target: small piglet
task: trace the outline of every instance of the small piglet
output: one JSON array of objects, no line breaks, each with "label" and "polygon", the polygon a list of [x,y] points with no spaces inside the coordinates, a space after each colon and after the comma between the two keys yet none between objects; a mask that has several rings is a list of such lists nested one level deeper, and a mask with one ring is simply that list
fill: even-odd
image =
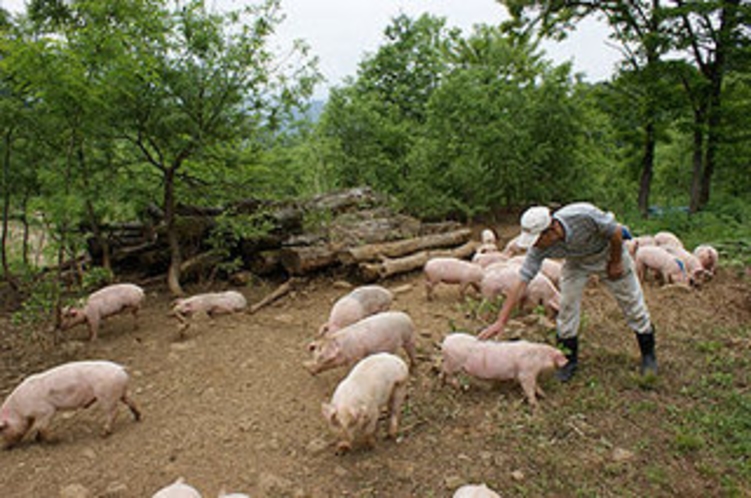
[{"label": "small piglet", "polygon": [[673,283],[689,285],[691,280],[684,264],[681,260],[661,246],[646,246],[638,248],[635,260],[637,274],[641,281],[645,281],[648,269],[652,271],[661,279],[663,283]]},{"label": "small piglet", "polygon": [[663,247],[679,247],[683,249],[684,245],[680,238],[671,232],[667,231],[662,231],[655,234],[653,238],[655,245]]},{"label": "small piglet", "polygon": [[[529,311],[540,305],[544,307],[547,316],[552,317],[557,316],[560,306],[560,292],[546,275],[540,271],[529,283],[525,292],[521,298],[520,305],[521,309]],[[519,267],[512,264],[504,266],[495,267],[486,271],[481,283],[481,295],[488,300],[493,300],[502,294],[506,297],[519,280]]]},{"label": "small piglet", "polygon": [[400,311],[388,311],[372,315],[344,328],[313,341],[307,348],[314,354],[312,360],[304,363],[305,368],[313,375],[334,368],[345,365],[350,365],[371,354],[382,352],[396,353],[399,348],[404,348],[410,360],[410,365],[415,366],[415,358],[414,325],[409,315]]},{"label": "small piglet", "polygon": [[336,388],[330,403],[322,403],[322,413],[333,431],[341,435],[336,451],[341,452],[349,451],[358,439],[363,438],[367,447],[373,447],[375,443],[375,434],[380,413],[382,408],[388,408],[389,425],[388,430],[389,437],[395,438],[397,434],[401,407],[406,396],[409,371],[404,361],[397,356],[387,353],[378,353],[367,357],[359,361],[347,376]]},{"label": "small piglet", "polygon": [[108,317],[129,311],[133,314],[135,327],[138,328],[138,313],[141,308],[145,295],[143,289],[133,284],[117,284],[108,286],[89,295],[83,308],[69,307],[62,310],[62,319],[60,327],[63,331],[83,323],[87,323],[90,337],[92,341],[97,339],[98,331],[101,321]]},{"label": "small piglet", "polygon": [[333,333],[366,317],[389,309],[393,300],[393,294],[386,288],[376,285],[368,285],[356,288],[336,301],[330,312],[328,321],[319,328],[318,337],[322,336],[328,333]]},{"label": "small piglet", "polygon": [[454,377],[459,371],[483,380],[518,380],[526,397],[533,409],[537,407],[537,395],[545,395],[537,384],[537,377],[542,372],[565,366],[568,360],[561,351],[550,345],[525,341],[481,341],[468,334],[458,333],[447,335],[442,344],[442,378],[456,387],[459,384]]},{"label": "small piglet", "polygon": [[86,408],[98,400],[106,415],[103,436],[110,435],[117,413],[119,400],[128,406],[136,421],[140,420],[140,412],[135,404],[127,395],[128,375],[123,366],[107,361],[80,361],[63,364],[40,373],[29,376],[14,389],[0,408],[0,432],[8,449],[19,442],[26,433],[37,431],[37,439],[48,439],[47,427],[54,414],[58,411]]},{"label": "small piglet", "polygon": [[432,300],[434,288],[440,283],[455,284],[460,284],[460,292],[463,298],[468,286],[473,286],[479,293],[480,289],[480,282],[483,276],[483,270],[480,265],[456,258],[446,257],[438,257],[428,260],[424,267],[426,295],[428,300]]},{"label": "small piglet", "polygon": [[719,256],[718,251],[712,246],[707,244],[703,244],[696,247],[693,252],[694,256],[699,260],[702,266],[707,273],[708,276],[713,276],[715,273],[718,266]]},{"label": "small piglet", "polygon": [[172,314],[181,322],[181,329],[186,329],[189,325],[189,320],[192,315],[199,312],[204,312],[211,318],[217,315],[225,314],[229,314],[243,310],[247,305],[247,300],[240,292],[234,291],[227,291],[223,292],[198,294],[187,298],[178,299],[173,302],[172,309]]},{"label": "small piglet", "polygon": [[452,498],[500,498],[500,495],[486,486],[484,483],[480,485],[465,485],[456,490]]},{"label": "small piglet", "polygon": [[193,487],[185,483],[184,479],[180,477],[173,483],[161,489],[151,496],[154,498],[201,498],[201,494]]}]

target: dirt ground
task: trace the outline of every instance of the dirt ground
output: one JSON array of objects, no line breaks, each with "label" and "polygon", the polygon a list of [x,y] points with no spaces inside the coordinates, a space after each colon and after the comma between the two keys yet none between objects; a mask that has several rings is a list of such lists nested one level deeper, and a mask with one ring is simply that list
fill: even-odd
[{"label": "dirt ground", "polygon": [[[541,402],[541,413],[533,415],[516,384],[493,386],[475,383],[464,393],[440,384],[436,371],[438,344],[452,329],[478,331],[484,324],[471,313],[473,306],[459,300],[457,287],[439,286],[435,301],[426,302],[420,271],[379,282],[397,294],[392,308],[408,312],[418,328],[418,367],[412,374],[399,438],[386,441],[384,423],[380,422],[378,446],[337,456],[320,408],[347,372],[342,368],[311,376],[301,365],[310,356],[305,347],[337,298],[348,292],[345,275],[333,272],[312,278],[290,294],[254,314],[197,319],[185,338],[179,338],[175,321],[166,315],[171,298],[163,287],[147,287],[147,300],[136,331],[129,315],[106,320],[97,343],[89,343],[83,326],[67,332],[61,345],[26,339],[12,330],[5,315],[0,323],[0,394],[3,398],[28,374],[71,360],[106,359],[126,365],[131,373],[132,393],[144,416],[137,424],[123,405],[110,438],[99,438],[103,417],[96,408],[57,415],[51,428],[57,440],[51,443],[26,442],[11,451],[0,452],[0,496],[5,498],[52,497],[148,497],[181,475],[207,497],[217,496],[221,487],[253,496],[334,497],[448,497],[463,483],[486,482],[505,496],[569,496],[575,493],[592,496],[717,496],[717,478],[709,478],[683,461],[666,462],[669,482],[654,489],[654,481],[640,480],[646,464],[665,455],[644,454],[634,442],[640,429],[624,406],[650,405],[679,384],[682,335],[717,326],[742,326],[751,322],[751,285],[747,279],[724,270],[701,291],[689,292],[646,286],[647,300],[659,331],[660,381],[654,390],[639,389],[631,380],[638,367],[638,349],[611,297],[594,284],[586,290],[582,329],[581,370],[574,382],[563,386],[548,375],[541,380],[547,395]],[[553,331],[537,316],[516,323],[517,335],[553,343]],[[252,304],[273,290],[280,282],[265,282],[240,289]],[[576,404],[575,399],[605,383],[603,406]],[[571,474],[560,456],[573,451],[578,468]],[[570,481],[579,473],[588,476],[582,489]],[[622,392],[608,391],[608,382]],[[206,290],[188,287],[190,293]]]}]

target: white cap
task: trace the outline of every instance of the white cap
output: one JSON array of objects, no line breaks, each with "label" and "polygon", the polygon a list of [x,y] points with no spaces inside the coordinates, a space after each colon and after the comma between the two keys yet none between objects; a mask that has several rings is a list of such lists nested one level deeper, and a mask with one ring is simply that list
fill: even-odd
[{"label": "white cap", "polygon": [[527,248],[535,244],[541,233],[550,226],[552,220],[549,208],[542,206],[536,206],[530,208],[524,212],[521,218],[521,233],[517,240],[517,245],[522,248]]}]

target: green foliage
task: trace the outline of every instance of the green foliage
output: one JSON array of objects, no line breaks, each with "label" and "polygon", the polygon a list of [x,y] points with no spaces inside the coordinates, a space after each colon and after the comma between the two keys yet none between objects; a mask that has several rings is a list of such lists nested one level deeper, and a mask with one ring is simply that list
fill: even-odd
[{"label": "green foliage", "polygon": [[54,279],[44,275],[36,275],[30,272],[21,275],[21,287],[25,296],[19,310],[13,313],[12,320],[13,325],[21,328],[27,338],[43,325],[49,323],[62,294],[62,290],[59,283]]}]

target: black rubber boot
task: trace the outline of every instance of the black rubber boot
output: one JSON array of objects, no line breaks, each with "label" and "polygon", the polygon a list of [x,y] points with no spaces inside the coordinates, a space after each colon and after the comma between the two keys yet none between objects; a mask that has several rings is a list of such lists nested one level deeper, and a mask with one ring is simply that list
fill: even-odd
[{"label": "black rubber boot", "polygon": [[649,374],[656,375],[658,370],[657,361],[655,351],[655,331],[653,325],[648,333],[636,334],[642,358],[640,369],[641,375]]},{"label": "black rubber boot", "polygon": [[556,372],[556,376],[558,380],[565,383],[571,380],[577,369],[578,363],[578,337],[574,337],[565,339],[558,337],[557,342],[559,348],[563,349],[568,360],[567,364]]}]

